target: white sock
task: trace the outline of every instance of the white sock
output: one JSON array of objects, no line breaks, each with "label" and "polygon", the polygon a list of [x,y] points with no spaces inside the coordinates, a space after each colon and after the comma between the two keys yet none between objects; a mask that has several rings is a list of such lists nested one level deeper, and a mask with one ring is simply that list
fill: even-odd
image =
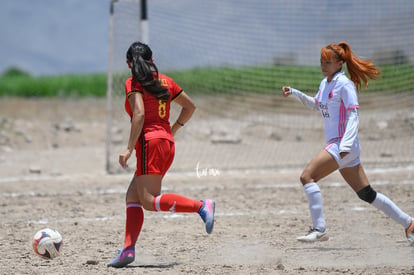
[{"label": "white sock", "polygon": [[312,220],[313,228],[323,232],[326,228],[325,220],[324,220],[322,208],[322,198],[319,186],[314,182],[312,182],[304,185],[304,189],[308,200],[310,212]]},{"label": "white sock", "polygon": [[389,198],[382,194],[377,192],[376,198],[375,199],[372,203],[373,206],[382,211],[396,222],[407,228],[411,225],[412,218],[400,209],[396,204],[392,202]]}]

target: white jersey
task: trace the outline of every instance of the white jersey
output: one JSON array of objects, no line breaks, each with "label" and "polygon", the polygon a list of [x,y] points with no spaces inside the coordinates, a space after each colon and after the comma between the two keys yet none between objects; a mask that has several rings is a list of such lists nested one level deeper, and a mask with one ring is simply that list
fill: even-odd
[{"label": "white jersey", "polygon": [[344,136],[347,124],[347,111],[360,108],[359,107],[357,91],[353,82],[349,79],[347,77],[343,71],[342,71],[335,74],[331,82],[328,82],[326,78],[321,81],[318,92],[315,97],[315,102],[324,119],[325,138],[327,143],[336,139],[341,140]]}]

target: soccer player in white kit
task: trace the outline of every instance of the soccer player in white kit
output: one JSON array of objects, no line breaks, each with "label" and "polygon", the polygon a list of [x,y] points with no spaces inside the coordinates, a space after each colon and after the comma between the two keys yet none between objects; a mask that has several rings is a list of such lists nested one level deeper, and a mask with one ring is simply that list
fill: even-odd
[{"label": "soccer player in white kit", "polygon": [[[373,189],[370,185],[360,161],[360,150],[358,136],[358,127],[359,123],[358,112],[359,105],[358,100],[358,92],[363,81],[367,88],[367,78],[376,79],[381,73],[372,62],[359,59],[352,51],[348,43],[342,42],[336,44],[330,44],[321,49],[321,56],[320,63],[322,72],[325,77],[321,82],[316,97],[311,97],[296,89],[286,86],[281,89],[284,97],[292,95],[309,108],[320,112],[324,120],[324,125],[326,146],[309,162],[300,177],[308,200],[312,224],[311,229],[303,236],[298,237],[297,241],[308,242],[324,241],[328,240],[325,220],[323,214],[321,193],[317,182],[338,169],[344,179],[357,194],[359,198],[371,204],[378,209],[382,211],[393,220],[405,228],[405,234],[410,244],[414,245],[414,219],[404,212],[387,197]],[[345,62],[351,79],[347,77],[342,69]]]}]

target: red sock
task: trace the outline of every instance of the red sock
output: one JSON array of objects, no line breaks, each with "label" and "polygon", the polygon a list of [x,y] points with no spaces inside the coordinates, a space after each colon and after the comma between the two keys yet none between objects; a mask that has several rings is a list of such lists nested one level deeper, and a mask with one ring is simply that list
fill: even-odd
[{"label": "red sock", "polygon": [[131,202],[132,203],[127,203],[126,207],[126,218],[125,237],[125,241],[124,248],[127,248],[131,246],[135,246],[137,240],[141,230],[143,223],[144,219],[144,215],[143,210],[141,205],[137,203]]},{"label": "red sock", "polygon": [[203,203],[199,200],[195,200],[175,194],[163,194],[154,198],[153,205],[154,211],[160,211],[181,212],[198,212]]}]

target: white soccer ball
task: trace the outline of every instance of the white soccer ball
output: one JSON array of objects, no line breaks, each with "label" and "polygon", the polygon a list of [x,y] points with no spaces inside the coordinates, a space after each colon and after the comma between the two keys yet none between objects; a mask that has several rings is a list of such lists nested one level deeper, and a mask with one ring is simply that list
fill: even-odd
[{"label": "white soccer ball", "polygon": [[53,229],[47,228],[38,231],[34,236],[32,241],[33,247],[34,252],[38,255],[44,258],[48,259],[52,259],[58,256],[61,250],[63,242],[61,234],[57,231]]}]

